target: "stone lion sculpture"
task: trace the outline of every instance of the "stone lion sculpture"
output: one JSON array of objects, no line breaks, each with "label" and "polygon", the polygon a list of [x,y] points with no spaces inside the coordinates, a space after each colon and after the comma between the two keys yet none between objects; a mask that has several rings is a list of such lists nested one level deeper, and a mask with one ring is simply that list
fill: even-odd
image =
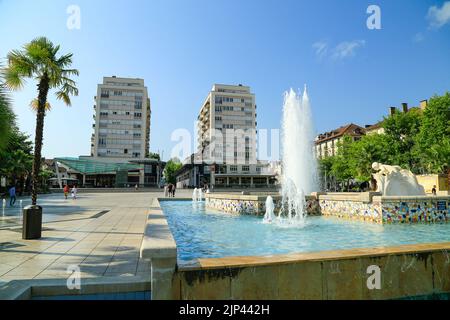
[{"label": "stone lion sculpture", "polygon": [[377,183],[377,192],[381,193],[385,196],[409,196],[426,195],[424,187],[418,183],[416,176],[410,171],[397,166],[385,165],[376,162],[372,164],[372,169],[377,172],[373,176]]}]

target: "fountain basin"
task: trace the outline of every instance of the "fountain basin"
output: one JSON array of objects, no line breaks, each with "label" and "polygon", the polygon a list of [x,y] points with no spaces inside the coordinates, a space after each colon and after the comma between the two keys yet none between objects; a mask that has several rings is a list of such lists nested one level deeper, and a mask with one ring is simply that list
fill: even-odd
[{"label": "fountain basin", "polygon": [[[410,223],[441,223],[450,221],[450,196],[382,196],[374,191],[364,193],[314,193],[306,198],[306,211],[308,215],[318,215],[331,216],[344,219],[356,220],[374,223],[385,224]],[[205,194],[206,207],[227,213],[236,214],[264,216],[266,210],[265,202],[268,195],[272,196],[275,206],[275,211],[277,215],[281,207],[281,196],[275,193],[246,195],[218,193]]]},{"label": "fountain basin", "polygon": [[[275,214],[278,214],[280,210],[282,201],[282,196],[277,193],[263,193],[247,195],[227,193],[211,193],[205,195],[205,199],[206,207],[212,209],[228,213],[234,214],[251,215],[264,216],[266,209],[266,200],[268,195],[272,196],[275,206],[274,210]],[[320,213],[316,196],[306,196],[307,210],[307,215],[318,215]]]},{"label": "fountain basin", "polygon": [[[205,210],[204,204],[160,199],[163,212],[159,202],[154,205],[148,219],[148,226],[142,246],[141,257],[152,261],[152,297],[156,299],[355,299],[448,298],[450,293],[449,242],[448,224],[387,226],[320,217],[310,217],[306,220],[322,221],[321,227],[298,231],[290,241],[272,242],[286,233],[297,231],[290,229],[276,231],[270,236],[270,230],[273,226],[263,224],[260,217],[248,215],[232,215]],[[381,289],[374,290],[366,286],[371,275],[368,271],[373,265],[381,269]],[[280,243],[311,246],[305,251],[300,248],[274,251],[280,249]],[[259,244],[260,253],[239,251],[251,242]],[[252,232],[265,229],[269,232],[263,237],[270,237],[264,241]],[[299,235],[317,232],[311,236],[314,241],[300,241]],[[187,249],[194,255],[188,260],[182,259]],[[192,248],[201,242],[208,244],[203,248]],[[221,253],[217,248],[229,250],[228,254]],[[328,230],[326,224],[339,229]],[[230,231],[228,236],[220,235],[226,230]],[[324,243],[325,247],[318,247],[319,241]],[[223,241],[218,248],[213,244]],[[342,237],[351,239],[342,241]],[[233,226],[228,226],[230,220]]]}]

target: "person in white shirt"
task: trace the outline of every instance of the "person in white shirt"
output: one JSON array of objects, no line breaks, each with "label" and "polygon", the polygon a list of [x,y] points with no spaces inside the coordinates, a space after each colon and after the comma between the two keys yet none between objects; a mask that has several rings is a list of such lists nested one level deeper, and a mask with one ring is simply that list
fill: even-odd
[{"label": "person in white shirt", "polygon": [[72,195],[72,199],[75,199],[73,200],[77,199],[77,189],[76,185],[74,185],[71,191]]}]

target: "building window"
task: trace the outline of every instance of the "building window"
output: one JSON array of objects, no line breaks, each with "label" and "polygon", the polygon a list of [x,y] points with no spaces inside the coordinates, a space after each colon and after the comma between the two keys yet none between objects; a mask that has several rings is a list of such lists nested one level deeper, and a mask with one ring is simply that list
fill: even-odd
[{"label": "building window", "polygon": [[144,167],[144,173],[150,174],[153,173],[153,166],[151,165],[145,164]]},{"label": "building window", "polygon": [[128,149],[124,149],[124,154],[128,154]]},{"label": "building window", "polygon": [[235,172],[233,173],[237,172],[237,166],[236,165],[232,165],[231,167],[230,165],[230,172]]},{"label": "building window", "polygon": [[242,171],[245,172],[249,172],[250,171],[250,167],[245,165],[246,166],[242,166]]}]

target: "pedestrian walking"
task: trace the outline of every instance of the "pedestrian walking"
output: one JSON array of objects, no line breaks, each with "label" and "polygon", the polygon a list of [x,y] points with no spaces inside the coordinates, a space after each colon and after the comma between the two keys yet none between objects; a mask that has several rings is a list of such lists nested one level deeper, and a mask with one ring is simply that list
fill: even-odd
[{"label": "pedestrian walking", "polygon": [[65,185],[63,190],[65,199],[67,200],[70,189],[68,185],[67,184]]},{"label": "pedestrian walking", "polygon": [[175,197],[176,187],[176,185],[173,185],[172,192],[172,197]]},{"label": "pedestrian walking", "polygon": [[72,198],[73,200],[77,199],[77,187],[78,186],[74,185],[71,192],[72,194]]},{"label": "pedestrian walking", "polygon": [[14,205],[16,201],[16,188],[14,185],[9,189],[10,201],[10,205],[11,207],[14,206]]},{"label": "pedestrian walking", "polygon": [[169,197],[172,197],[172,192],[173,186],[174,185],[170,184],[168,186],[168,191]]}]

